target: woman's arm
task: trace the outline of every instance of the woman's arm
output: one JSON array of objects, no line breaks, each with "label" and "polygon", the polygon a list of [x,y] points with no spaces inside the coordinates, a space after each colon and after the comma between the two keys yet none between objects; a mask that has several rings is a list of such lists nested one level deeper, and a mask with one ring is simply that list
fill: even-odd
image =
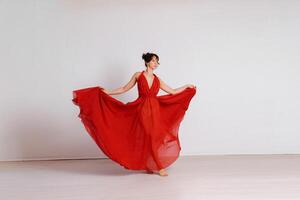
[{"label": "woman's arm", "polygon": [[137,75],[138,77],[139,72],[135,72],[137,73],[134,73],[130,80],[127,84],[123,86],[110,91],[105,89],[103,89],[104,92],[110,95],[122,94],[123,93],[131,89],[135,84],[137,80]]},{"label": "woman's arm", "polygon": [[160,82],[160,88],[166,92],[170,94],[174,94],[182,92],[184,90],[189,87],[190,88],[195,88],[197,87],[191,84],[187,84],[181,87],[174,89],[169,86],[163,81],[158,77],[158,78]]}]

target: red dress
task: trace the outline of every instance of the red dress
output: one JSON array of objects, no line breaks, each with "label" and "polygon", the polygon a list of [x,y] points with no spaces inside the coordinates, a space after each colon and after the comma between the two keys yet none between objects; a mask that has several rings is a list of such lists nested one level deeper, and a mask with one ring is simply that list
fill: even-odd
[{"label": "red dress", "polygon": [[153,171],[168,167],[178,158],[181,148],[178,133],[180,125],[189,106],[191,100],[196,93],[196,88],[187,88],[182,92],[174,94],[157,95],[160,88],[160,83],[158,78],[154,73],[154,78],[151,86],[149,86],[143,70],[137,80],[138,94],[138,98],[132,102],[124,103],[109,95],[102,91],[103,87],[92,87],[74,90],[72,102],[80,108],[80,112],[78,115],[87,131],[105,155],[125,168],[133,170],[149,170]]}]

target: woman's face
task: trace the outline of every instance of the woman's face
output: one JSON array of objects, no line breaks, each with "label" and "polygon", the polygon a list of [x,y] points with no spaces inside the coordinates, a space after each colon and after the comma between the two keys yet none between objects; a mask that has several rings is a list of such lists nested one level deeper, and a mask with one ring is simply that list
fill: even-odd
[{"label": "woman's face", "polygon": [[154,70],[155,69],[158,67],[159,63],[156,57],[157,56],[153,56],[149,63],[148,62],[148,67],[149,67]]}]

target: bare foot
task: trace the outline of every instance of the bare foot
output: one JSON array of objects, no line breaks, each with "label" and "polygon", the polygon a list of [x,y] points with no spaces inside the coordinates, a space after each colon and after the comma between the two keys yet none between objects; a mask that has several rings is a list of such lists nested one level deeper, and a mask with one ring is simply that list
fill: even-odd
[{"label": "bare foot", "polygon": [[162,176],[168,176],[167,172],[163,169],[162,168],[159,172],[159,175]]}]

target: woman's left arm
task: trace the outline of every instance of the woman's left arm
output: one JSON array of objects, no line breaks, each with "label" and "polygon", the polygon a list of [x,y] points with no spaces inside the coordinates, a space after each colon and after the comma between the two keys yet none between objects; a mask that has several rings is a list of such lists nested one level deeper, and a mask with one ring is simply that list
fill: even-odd
[{"label": "woman's left arm", "polygon": [[158,77],[158,78],[160,82],[160,88],[166,92],[170,94],[174,94],[182,92],[184,90],[189,87],[190,88],[195,88],[197,87],[191,84],[187,84],[181,87],[174,89],[169,86],[163,81]]}]

